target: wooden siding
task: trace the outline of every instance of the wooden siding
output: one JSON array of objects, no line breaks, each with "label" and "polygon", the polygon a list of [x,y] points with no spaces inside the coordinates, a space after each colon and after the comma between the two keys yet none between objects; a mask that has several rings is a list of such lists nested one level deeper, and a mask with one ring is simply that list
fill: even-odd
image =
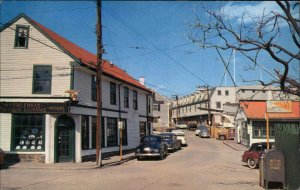
[{"label": "wooden siding", "polygon": [[11,114],[0,114],[0,148],[4,150],[5,151],[10,151],[11,133]]},{"label": "wooden siding", "polygon": [[[68,96],[64,91],[70,89],[70,76],[71,72],[70,67],[70,63],[72,60],[69,56],[61,52],[46,46],[29,38],[28,48],[14,48],[15,36],[15,31],[7,28],[1,32],[1,61],[0,65],[1,71],[1,75],[0,96],[43,96],[47,97],[52,96]],[[52,65],[52,86],[51,95],[32,94],[33,65]],[[29,36],[57,49],[59,48],[42,34],[37,29],[30,25],[30,27]],[[9,27],[16,29],[16,25],[29,25],[29,23],[24,19],[22,18]],[[63,67],[68,69],[59,69]]]}]

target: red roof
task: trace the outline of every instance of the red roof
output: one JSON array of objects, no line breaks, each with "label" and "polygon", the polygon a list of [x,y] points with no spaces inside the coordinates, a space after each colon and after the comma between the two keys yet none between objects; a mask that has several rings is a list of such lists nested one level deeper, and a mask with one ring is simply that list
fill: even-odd
[{"label": "red roof", "polygon": [[[63,50],[69,55],[78,59],[81,63],[85,65],[93,68],[96,69],[97,57],[97,56],[71,42],[54,32],[47,28],[41,24],[33,20],[25,15],[22,15],[22,16],[37,27],[42,32],[44,32],[48,38],[56,43]],[[116,66],[111,64],[107,61],[103,59],[102,65],[103,73],[116,78],[120,80],[147,91],[152,93],[152,91],[141,84],[135,79],[128,74],[123,70]]]},{"label": "red roof", "polygon": [[[264,101],[243,101],[239,103],[245,113],[247,118],[252,119],[265,119],[266,107],[267,103]],[[269,113],[269,119],[296,119],[300,120],[300,103],[299,101],[297,102],[292,102],[292,112],[286,113]]]}]

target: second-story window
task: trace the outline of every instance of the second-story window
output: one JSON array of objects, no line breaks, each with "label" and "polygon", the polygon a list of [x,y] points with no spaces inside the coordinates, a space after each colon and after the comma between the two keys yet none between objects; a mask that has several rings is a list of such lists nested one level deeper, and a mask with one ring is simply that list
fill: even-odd
[{"label": "second-story window", "polygon": [[116,105],[116,83],[112,82],[110,82],[110,104],[115,105]]},{"label": "second-story window", "polygon": [[128,87],[124,87],[124,107],[127,108],[129,107],[129,91]]},{"label": "second-story window", "polygon": [[21,48],[28,48],[29,29],[29,26],[25,26],[17,25],[16,29],[15,42],[14,47]]},{"label": "second-story window", "polygon": [[137,110],[138,108],[138,98],[137,91],[133,90],[133,109]]},{"label": "second-story window", "polygon": [[50,65],[34,65],[33,68],[33,94],[51,94],[52,73],[52,66]]},{"label": "second-story window", "polygon": [[221,108],[221,102],[216,102],[216,108]]},{"label": "second-story window", "polygon": [[227,96],[229,96],[229,91],[227,89],[225,92],[226,97]]},{"label": "second-story window", "polygon": [[96,80],[96,76],[93,76],[92,74],[91,81],[91,98],[94,102],[95,101],[97,100],[97,91]]},{"label": "second-story window", "polygon": [[218,95],[222,95],[221,90],[216,91],[218,92]]}]

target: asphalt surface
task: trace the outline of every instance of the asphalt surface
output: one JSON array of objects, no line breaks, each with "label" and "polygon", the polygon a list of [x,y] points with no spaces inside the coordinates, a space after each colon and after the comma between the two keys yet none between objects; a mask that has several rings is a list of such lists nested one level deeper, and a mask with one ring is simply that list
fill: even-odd
[{"label": "asphalt surface", "polygon": [[228,146],[231,142],[226,144],[213,138],[203,139],[195,136],[193,132],[185,131],[189,145],[181,150],[169,154],[165,160],[147,159],[142,161],[132,160],[119,165],[102,168],[97,168],[77,170],[60,170],[45,168],[10,168],[1,170],[0,186],[2,190],[11,189],[88,189],[113,190],[148,190],[152,189],[161,190],[183,190],[194,190],[198,189],[209,190],[241,190],[239,189],[251,190],[262,189],[258,184],[258,169],[252,170],[245,166],[241,161],[242,150]]}]

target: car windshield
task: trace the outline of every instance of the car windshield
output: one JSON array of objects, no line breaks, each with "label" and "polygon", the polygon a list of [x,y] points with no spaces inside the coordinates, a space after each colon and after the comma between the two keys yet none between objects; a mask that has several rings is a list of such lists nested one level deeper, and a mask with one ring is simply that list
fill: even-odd
[{"label": "car windshield", "polygon": [[200,125],[199,127],[198,125],[198,129],[203,130],[203,129],[207,129],[204,125]]},{"label": "car windshield", "polygon": [[162,135],[162,139],[165,140],[170,140],[171,138],[171,136],[167,135]]},{"label": "car windshield", "polygon": [[141,141],[145,143],[153,143],[161,141],[160,140],[160,138],[159,137],[151,136],[147,137],[149,136],[145,137],[141,140]]}]

